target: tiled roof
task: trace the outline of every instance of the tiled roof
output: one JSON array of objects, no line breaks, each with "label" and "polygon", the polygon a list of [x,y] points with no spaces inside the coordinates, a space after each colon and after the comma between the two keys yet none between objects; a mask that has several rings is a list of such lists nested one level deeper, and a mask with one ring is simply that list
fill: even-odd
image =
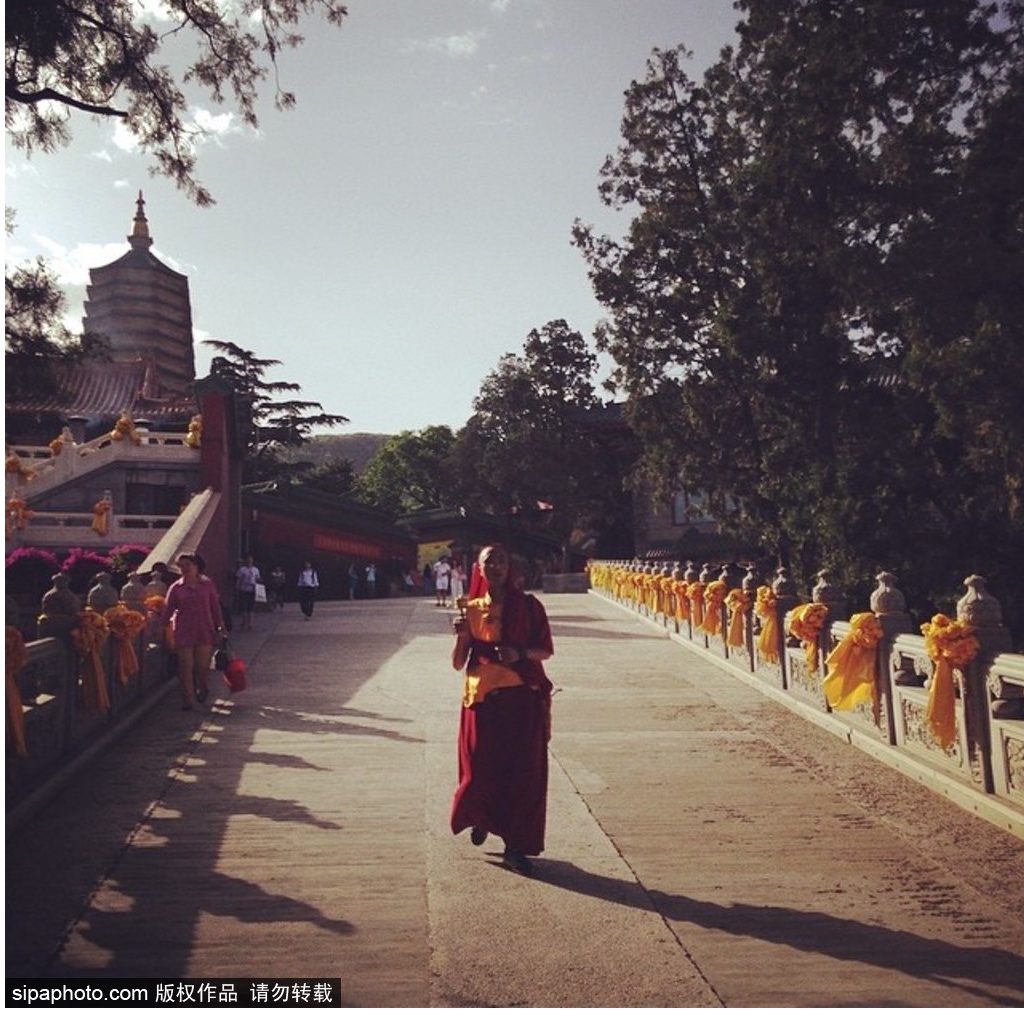
[{"label": "tiled roof", "polygon": [[58,412],[66,417],[83,416],[90,418],[117,416],[125,410],[136,420],[145,419],[188,418],[199,409],[194,397],[181,394],[144,398],[147,362],[141,360],[92,363],[56,370],[60,391],[70,397],[63,399],[59,393],[49,398],[38,398],[23,402],[12,396],[6,404],[9,412],[37,413]]},{"label": "tiled roof", "polygon": [[271,512],[342,530],[352,530],[369,536],[406,542],[412,539],[407,530],[395,525],[392,517],[371,507],[341,496],[337,496],[299,485],[265,482],[243,486],[242,499],[244,506],[266,512]]}]

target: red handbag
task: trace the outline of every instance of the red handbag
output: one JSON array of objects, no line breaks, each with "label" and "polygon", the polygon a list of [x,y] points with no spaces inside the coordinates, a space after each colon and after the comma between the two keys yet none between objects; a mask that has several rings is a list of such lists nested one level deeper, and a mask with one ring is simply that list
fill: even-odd
[{"label": "red handbag", "polygon": [[242,659],[236,658],[232,658],[224,669],[223,676],[226,684],[229,690],[233,693],[238,693],[245,690],[248,685],[246,674],[246,664]]}]

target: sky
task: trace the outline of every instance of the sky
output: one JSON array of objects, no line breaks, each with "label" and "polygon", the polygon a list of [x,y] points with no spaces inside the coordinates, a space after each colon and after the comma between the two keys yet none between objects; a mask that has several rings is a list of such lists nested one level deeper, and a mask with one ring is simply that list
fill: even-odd
[{"label": "sky", "polygon": [[45,257],[67,289],[69,325],[79,332],[89,268],[105,265],[125,253],[139,190],[143,190],[154,255],[189,278],[197,368],[201,377],[215,352],[201,341],[216,337],[280,362],[266,377],[300,385],[298,397],[350,420],[333,432],[399,433],[442,424],[457,430],[466,423],[481,383],[506,353],[521,353],[529,331],[561,318],[589,341],[604,312],[594,297],[583,257],[570,243],[575,219],[621,238],[628,221],[599,202],[600,165],[618,148],[625,90],[643,76],[651,49],[684,45],[694,54],[689,73],[696,79],[732,39],[738,16],[729,0],[348,0],[349,14],[340,30],[314,18],[303,23],[304,44],[279,57],[280,84],[297,95],[296,108],[278,113],[265,89],[258,133],[196,93],[194,114],[211,131],[199,154],[197,178],[215,194],[216,206],[199,209],[167,179],[149,175],[150,162],[113,122],[74,116],[72,145],[55,153],[26,154],[5,147],[5,204],[15,210],[16,231],[7,237],[6,262]]}]

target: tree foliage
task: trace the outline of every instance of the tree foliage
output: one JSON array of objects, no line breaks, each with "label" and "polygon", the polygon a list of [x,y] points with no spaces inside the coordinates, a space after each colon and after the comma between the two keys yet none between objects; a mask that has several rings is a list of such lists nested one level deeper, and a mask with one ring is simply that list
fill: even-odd
[{"label": "tree foliage", "polygon": [[794,561],[805,582],[823,564],[834,563],[860,579],[881,565],[925,571],[932,599],[948,585],[952,552],[933,551],[987,525],[955,558],[991,563],[1013,533],[1020,541],[1021,457],[1021,362],[1013,355],[1021,327],[1022,173],[1021,130],[1022,5],[1017,0],[982,6],[971,0],[875,0],[855,5],[819,0],[742,0],[738,42],[697,83],[685,73],[686,50],[654,51],[644,77],[627,91],[620,148],[602,168],[601,195],[607,204],[634,213],[626,238],[616,241],[578,222],[574,239],[588,262],[596,295],[610,312],[598,341],[616,360],[615,381],[629,396],[630,417],[645,444],[647,469],[663,482],[679,480],[712,494],[723,517],[727,495],[738,500],[733,525]]},{"label": "tree foliage", "polygon": [[[337,496],[350,495],[356,484],[356,475],[352,462],[344,458],[329,458],[320,465],[302,464],[302,469],[292,477],[293,482],[329,494]],[[295,469],[295,464],[293,464],[293,474]]]},{"label": "tree foliage", "polygon": [[348,422],[346,417],[324,412],[320,403],[295,399],[277,400],[275,396],[285,393],[295,393],[301,390],[299,384],[283,381],[268,381],[264,379],[268,370],[281,364],[280,360],[262,358],[232,342],[211,339],[203,342],[222,353],[211,360],[210,373],[232,388],[240,400],[245,411],[245,421],[242,427],[249,453],[244,477],[246,483],[292,477],[294,471],[289,462],[282,458],[284,451],[305,445],[311,438],[314,430],[334,426]]},{"label": "tree foliage", "polygon": [[[27,152],[50,152],[71,142],[71,112],[121,121],[154,161],[153,171],[169,177],[198,205],[209,205],[214,199],[196,178],[196,141],[205,133],[190,117],[189,90],[204,95],[217,104],[233,103],[244,123],[258,128],[257,102],[269,77],[278,109],[292,108],[297,100],[278,80],[278,59],[283,52],[304,42],[297,29],[303,18],[320,14],[331,25],[340,25],[348,12],[338,0],[237,0],[229,5],[217,0],[162,0],[159,8],[132,0],[10,0],[5,7],[5,126],[9,142]],[[5,269],[7,312],[5,327],[7,391],[25,397],[56,392],[59,365],[101,356],[106,345],[98,336],[72,336],[61,323],[65,300],[51,270],[41,259],[32,265]],[[301,418],[303,409],[280,409],[282,418]]]},{"label": "tree foliage", "polygon": [[541,517],[568,545],[573,530],[598,515],[604,503],[621,483],[604,459],[601,447],[586,429],[585,416],[599,405],[593,383],[598,360],[581,335],[562,320],[555,320],[529,332],[521,355],[506,354],[483,382],[471,417],[459,437],[458,455],[466,502],[499,516],[514,514],[531,518]]},{"label": "tree foliage", "polygon": [[91,359],[103,358],[110,351],[106,339],[93,333],[74,335],[64,326],[65,297],[44,260],[39,259],[33,264],[5,269],[5,390],[7,399],[27,400],[52,397],[61,393],[60,368]]},{"label": "tree foliage", "polygon": [[[258,127],[257,103],[262,85],[272,78],[275,104],[280,110],[294,106],[296,97],[277,81],[279,55],[304,41],[296,29],[304,16],[321,15],[329,24],[340,25],[348,11],[336,0],[237,0],[229,5],[216,0],[162,0],[160,21],[134,0],[13,0],[6,4],[5,51],[5,122],[12,144],[29,151],[51,151],[71,141],[70,112],[79,110],[97,118],[118,118],[153,158],[155,172],[168,176],[199,205],[212,203],[212,196],[196,179],[196,140],[203,132],[189,117],[188,89],[198,89],[220,105],[229,97],[245,124]],[[167,64],[187,48],[191,53],[178,73]]]},{"label": "tree foliage", "polygon": [[454,463],[455,436],[448,426],[430,426],[418,431],[405,431],[385,442],[371,458],[359,477],[356,492],[359,498],[395,515],[411,512],[455,506],[463,500]]}]

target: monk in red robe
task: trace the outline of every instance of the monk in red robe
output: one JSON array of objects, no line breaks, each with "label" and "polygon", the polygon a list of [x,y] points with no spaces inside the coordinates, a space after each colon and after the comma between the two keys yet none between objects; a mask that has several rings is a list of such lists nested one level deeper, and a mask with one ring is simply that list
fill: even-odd
[{"label": "monk in red robe", "polygon": [[451,825],[454,834],[470,827],[472,844],[481,846],[492,833],[505,841],[503,860],[507,867],[525,876],[533,873],[528,857],[541,853],[544,847],[552,686],[541,664],[553,655],[553,644],[546,614],[540,601],[523,591],[513,574],[507,549],[497,545],[485,548],[478,558],[464,612],[454,623],[453,668],[466,671],[458,744],[459,782],[452,806]]}]

